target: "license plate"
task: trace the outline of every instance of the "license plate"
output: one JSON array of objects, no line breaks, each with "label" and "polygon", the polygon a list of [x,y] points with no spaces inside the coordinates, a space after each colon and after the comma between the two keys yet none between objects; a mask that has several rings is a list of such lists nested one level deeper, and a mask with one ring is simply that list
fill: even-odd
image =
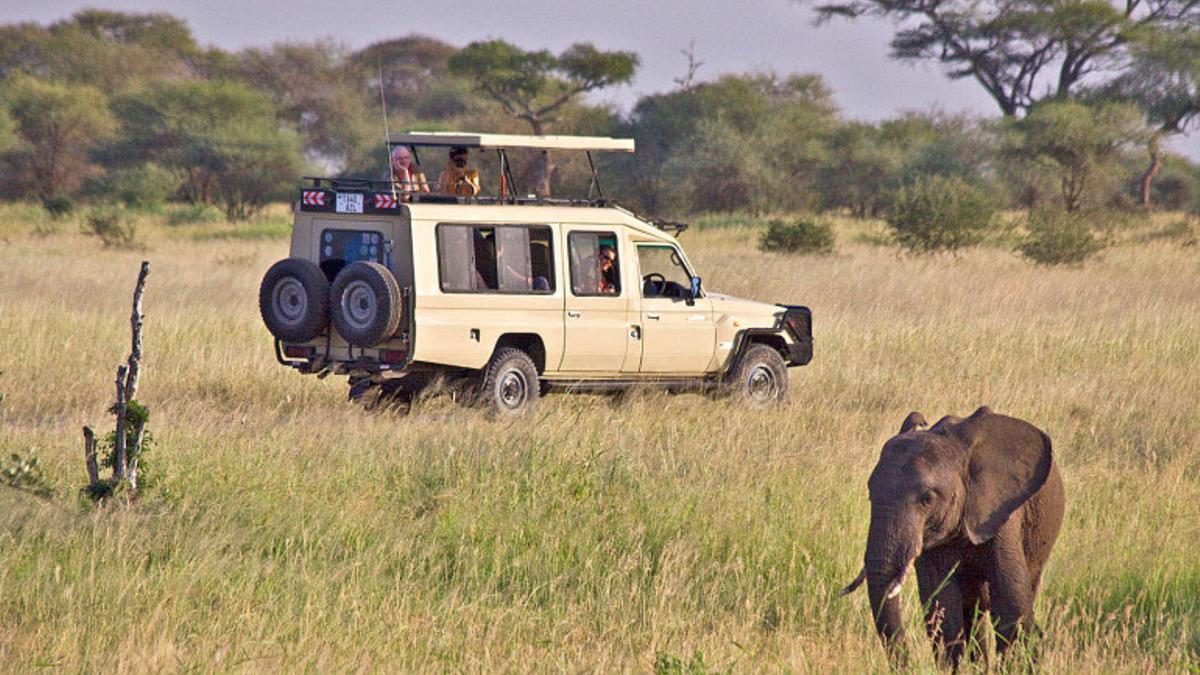
[{"label": "license plate", "polygon": [[341,213],[363,213],[364,196],[360,193],[337,193],[336,200],[336,212]]}]

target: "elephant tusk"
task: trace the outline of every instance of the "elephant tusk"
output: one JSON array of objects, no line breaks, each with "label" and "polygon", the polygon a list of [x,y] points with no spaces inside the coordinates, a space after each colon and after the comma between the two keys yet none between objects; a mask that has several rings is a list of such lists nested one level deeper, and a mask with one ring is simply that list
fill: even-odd
[{"label": "elephant tusk", "polygon": [[889,586],[884,598],[889,600],[899,595],[907,573],[907,566],[901,573]]},{"label": "elephant tusk", "polygon": [[839,596],[846,596],[853,592],[862,584],[865,579],[865,567],[860,570],[860,571],[857,577],[848,585],[839,592]]}]

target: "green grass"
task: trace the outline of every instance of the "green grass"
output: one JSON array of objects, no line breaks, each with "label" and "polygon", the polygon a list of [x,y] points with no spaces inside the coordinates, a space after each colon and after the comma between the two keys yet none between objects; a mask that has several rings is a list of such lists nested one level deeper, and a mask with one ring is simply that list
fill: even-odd
[{"label": "green grass", "polygon": [[[1175,238],[1130,239],[1079,269],[1041,270],[998,248],[980,247],[955,258],[908,258],[855,237],[875,225],[837,221],[838,252],[824,259],[759,253],[757,223],[701,228],[682,236],[709,289],[765,300],[806,303],[815,310],[816,360],[792,373],[792,399],[780,410],[755,412],[695,395],[553,396],[528,421],[498,422],[439,397],[420,400],[412,415],[365,411],[345,402],[345,380],[304,377],[277,365],[254,302],[262,271],[287,252],[285,239],[200,236],[234,226],[138,224],[150,252],[107,250],[68,225],[55,234],[34,234],[35,221],[0,220],[0,332],[7,346],[0,359],[0,453],[35,448],[56,495],[48,501],[0,486],[0,662],[13,671],[447,670],[490,671],[566,670],[859,672],[884,670],[887,662],[871,628],[865,595],[835,596],[859,568],[869,511],[864,484],[881,446],[908,412],[967,414],[981,404],[1028,419],[1052,435],[1068,491],[1068,515],[1037,605],[1046,636],[1040,661],[1048,672],[1180,672],[1200,666],[1200,419],[1198,250]],[[140,398],[151,408],[159,484],[139,504],[94,510],[76,494],[84,479],[80,426],[104,426],[114,371],[128,349],[129,295],[143,254],[153,262],[146,292],[146,359]],[[911,583],[904,593],[918,670],[930,670]]]}]

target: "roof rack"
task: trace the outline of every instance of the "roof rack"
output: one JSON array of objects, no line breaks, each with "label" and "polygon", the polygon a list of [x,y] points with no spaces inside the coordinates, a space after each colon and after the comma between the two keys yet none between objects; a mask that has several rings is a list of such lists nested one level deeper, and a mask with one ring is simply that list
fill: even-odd
[{"label": "roof rack", "polygon": [[676,237],[680,235],[691,226],[687,223],[672,221],[656,221],[650,221],[655,227]]}]

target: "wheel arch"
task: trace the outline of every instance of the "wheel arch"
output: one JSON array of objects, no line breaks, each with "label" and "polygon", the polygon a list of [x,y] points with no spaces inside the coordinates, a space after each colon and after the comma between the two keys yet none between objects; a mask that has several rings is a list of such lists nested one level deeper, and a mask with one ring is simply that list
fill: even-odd
[{"label": "wheel arch", "polygon": [[497,340],[492,351],[493,356],[503,348],[514,348],[519,349],[527,354],[533,362],[539,375],[545,373],[546,359],[546,351],[544,342],[538,333],[525,333],[516,332],[502,334]]},{"label": "wheel arch", "polygon": [[764,344],[771,347],[779,353],[786,363],[789,357],[787,341],[776,329],[756,328],[740,330],[736,335],[734,347],[722,373],[726,375],[735,370],[741,361],[745,353],[753,344]]}]

